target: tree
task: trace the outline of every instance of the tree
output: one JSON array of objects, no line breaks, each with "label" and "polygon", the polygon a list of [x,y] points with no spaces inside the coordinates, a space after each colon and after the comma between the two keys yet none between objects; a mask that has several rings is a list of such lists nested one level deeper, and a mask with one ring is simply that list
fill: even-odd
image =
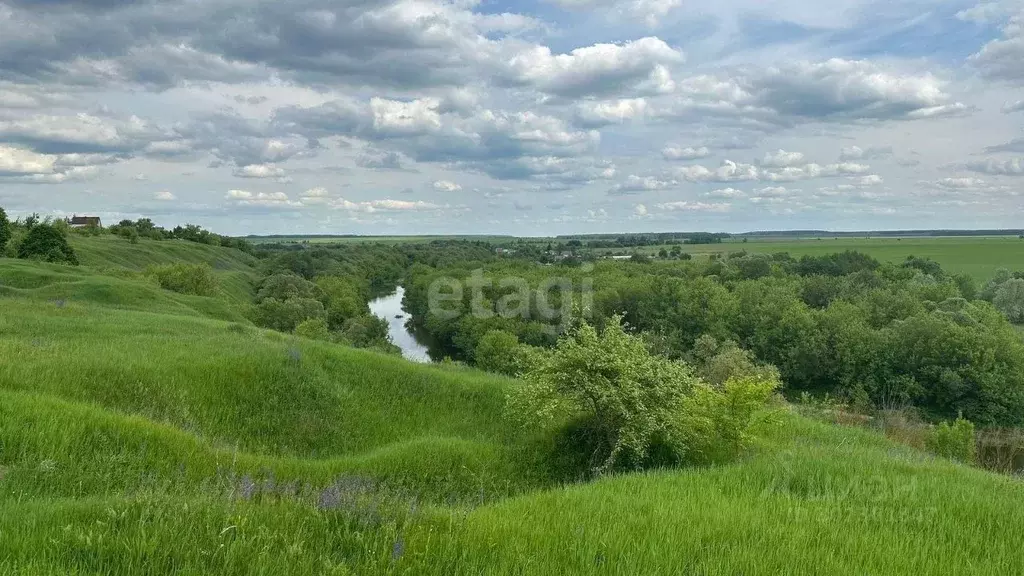
[{"label": "tree", "polygon": [[502,330],[490,330],[478,342],[474,351],[474,358],[476,366],[483,370],[511,376],[519,376],[532,368],[532,364],[535,356],[532,347],[520,343],[516,335]]},{"label": "tree", "polygon": [[671,426],[681,407],[684,398],[698,382],[691,368],[684,364],[651,354],[642,338],[627,333],[619,316],[613,316],[601,334],[586,322],[560,339],[553,353],[527,375],[528,384],[516,389],[509,397],[510,410],[526,418],[524,423],[535,425],[549,419],[584,416],[594,434],[594,450],[590,457],[591,469],[598,474],[607,472],[623,464],[641,465],[655,441],[669,437]]},{"label": "tree", "polygon": [[68,243],[64,235],[56,228],[47,224],[34,224],[18,248],[18,258],[25,259],[37,259],[49,262],[78,265],[79,261],[74,251]]},{"label": "tree", "polygon": [[12,237],[13,233],[11,224],[3,208],[0,208],[0,255],[2,255],[5,247]]},{"label": "tree", "polygon": [[995,307],[1006,316],[1009,321],[1016,324],[1020,324],[1024,323],[1024,280],[1018,279],[1010,279],[1003,283],[998,289],[992,302]]}]

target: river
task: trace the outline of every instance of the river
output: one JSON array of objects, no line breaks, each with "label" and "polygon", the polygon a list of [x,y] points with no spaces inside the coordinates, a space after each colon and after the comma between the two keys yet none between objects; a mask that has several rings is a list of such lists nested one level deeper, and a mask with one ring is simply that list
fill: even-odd
[{"label": "river", "polygon": [[372,314],[386,320],[388,324],[391,341],[402,350],[402,354],[406,359],[417,362],[426,363],[432,362],[427,338],[422,335],[418,335],[406,325],[410,317],[402,308],[402,302],[404,295],[404,287],[398,287],[394,293],[369,301],[369,307]]}]

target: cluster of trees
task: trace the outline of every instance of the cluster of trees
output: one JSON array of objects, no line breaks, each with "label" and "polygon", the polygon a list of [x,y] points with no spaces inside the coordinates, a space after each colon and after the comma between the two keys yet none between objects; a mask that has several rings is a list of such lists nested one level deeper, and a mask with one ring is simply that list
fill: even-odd
[{"label": "cluster of trees", "polygon": [[265,278],[260,285],[251,312],[251,319],[259,326],[287,333],[296,333],[305,337],[340,342],[357,347],[381,349],[394,353],[394,346],[389,342],[387,322],[370,314],[362,287],[348,277],[334,276],[320,276],[313,282],[291,273],[278,273]]},{"label": "cluster of trees", "polygon": [[[831,394],[866,408],[917,406],[928,418],[951,419],[960,414],[982,425],[1024,425],[1024,343],[998,308],[981,298],[969,276],[946,274],[936,262],[912,257],[900,265],[882,264],[865,254],[846,253],[796,259],[786,254],[764,255],[737,254],[728,259],[636,263],[600,261],[592,271],[570,267],[543,267],[520,262],[465,262],[455,268],[412,267],[406,282],[406,308],[453,358],[495,366],[503,364],[492,351],[500,337],[513,358],[505,364],[513,367],[525,353],[510,342],[549,349],[570,321],[565,312],[581,305],[599,327],[621,312],[631,333],[642,334],[654,351],[672,359],[691,358],[702,336],[736,343],[760,361],[777,366],[789,393]],[[430,309],[430,290],[435,281],[446,277],[467,280],[476,268],[495,281],[477,291],[465,289],[461,301],[448,302],[445,315]],[[543,289],[553,276],[571,283],[572,291]],[[503,285],[498,279],[520,277],[529,286],[524,295],[521,284]],[[511,307],[515,314],[508,314],[510,298],[526,301]],[[1008,301],[1013,287],[1004,289]]]},{"label": "cluster of trees", "polygon": [[[204,229],[198,225],[188,224],[168,230],[156,225],[150,218],[141,218],[134,221],[125,219],[114,225],[107,228],[107,232],[127,239],[131,242],[136,242],[141,238],[156,240],[164,240],[179,239],[197,243],[234,248],[252,254],[254,250],[253,246],[244,239],[220,235]],[[86,226],[80,230],[84,234],[96,235],[103,233],[101,229]]]},{"label": "cluster of trees", "polygon": [[2,208],[0,208],[0,256],[6,255],[23,259],[41,260],[48,262],[78,265],[79,259],[67,240],[69,227],[66,221],[47,218],[43,220],[34,215],[22,220],[11,222]]},{"label": "cluster of trees", "polygon": [[695,232],[697,233],[666,233],[644,234],[612,236],[602,235],[564,237],[570,239],[567,246],[585,247],[595,249],[635,248],[662,245],[691,244],[718,244],[732,235],[721,233],[717,233]]}]

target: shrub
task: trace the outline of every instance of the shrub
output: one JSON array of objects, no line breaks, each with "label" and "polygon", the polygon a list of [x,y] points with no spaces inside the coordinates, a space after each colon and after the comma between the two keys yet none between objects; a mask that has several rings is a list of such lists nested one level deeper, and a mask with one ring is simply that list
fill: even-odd
[{"label": "shrub", "polygon": [[79,263],[77,256],[65,237],[57,228],[47,224],[34,224],[18,246],[18,258],[25,259],[37,259],[57,263],[65,263],[75,265]]},{"label": "shrub", "polygon": [[667,437],[684,399],[697,383],[691,367],[651,354],[640,337],[626,333],[619,316],[613,316],[600,335],[595,328],[585,323],[560,339],[553,353],[527,375],[528,383],[509,394],[508,407],[513,417],[528,426],[544,425],[582,417],[590,419],[595,441],[589,460],[592,471],[601,474],[622,466],[640,467],[657,441]]},{"label": "shrub", "polygon": [[4,210],[0,207],[0,257],[3,254],[5,246],[10,240],[13,233],[11,224]]},{"label": "shrub", "polygon": [[198,264],[176,263],[167,265],[149,267],[147,274],[155,279],[161,288],[184,294],[203,296],[212,296],[217,290],[217,279],[211,267],[204,264]]},{"label": "shrub", "polygon": [[700,381],[683,400],[682,408],[673,422],[669,436],[669,442],[681,459],[693,464],[709,464],[726,462],[736,457],[747,445],[750,439],[750,430],[755,416],[781,386],[780,380],[769,372],[732,377],[720,388]]},{"label": "shrub", "polygon": [[975,429],[973,423],[960,416],[952,424],[945,422],[940,423],[926,440],[927,447],[933,453],[939,456],[970,464],[975,462],[976,450]]},{"label": "shrub", "polygon": [[502,330],[490,330],[478,342],[474,351],[475,366],[483,370],[511,376],[518,376],[532,369],[537,356],[531,346],[520,343],[516,335]]},{"label": "shrub", "polygon": [[313,340],[327,341],[331,341],[331,335],[327,321],[323,318],[310,318],[300,323],[295,329],[295,334],[301,337]]}]

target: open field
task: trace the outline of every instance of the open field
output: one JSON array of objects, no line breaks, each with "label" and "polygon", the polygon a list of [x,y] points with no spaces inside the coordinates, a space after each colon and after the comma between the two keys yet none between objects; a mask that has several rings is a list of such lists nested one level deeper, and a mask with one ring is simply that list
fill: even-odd
[{"label": "open field", "polygon": [[[946,271],[967,273],[980,283],[989,280],[999,268],[1024,269],[1024,241],[1014,236],[965,236],[959,237],[857,238],[749,238],[747,242],[737,239],[731,239],[719,244],[682,245],[683,251],[699,257],[706,257],[713,254],[723,255],[742,250],[755,253],[787,252],[796,257],[807,255],[815,256],[848,250],[865,252],[882,261],[900,262],[910,255],[930,258],[940,263]],[[252,238],[255,243],[305,241],[324,244],[360,242],[381,242],[390,244],[423,243],[443,239],[462,239],[504,244],[510,242],[513,238],[501,236],[393,236],[369,237],[329,237],[304,239],[300,237],[272,238]],[[671,250],[672,246],[660,245],[637,248],[597,249],[596,254],[630,254],[635,251],[654,256],[661,249]],[[553,238],[527,238],[526,241],[542,246],[560,241]]]},{"label": "open field", "polygon": [[[241,317],[223,319],[223,311],[238,309],[230,296],[186,297],[157,289],[144,278],[102,269],[0,260],[0,359],[0,388],[0,575],[235,574],[557,574],[887,574],[1012,574],[1024,563],[1024,483],[895,445],[875,432],[814,422],[780,404],[765,415],[750,453],[731,465],[612,476],[594,483],[562,485],[557,469],[538,455],[548,439],[528,437],[508,426],[502,416],[506,391],[519,382],[462,367],[417,365],[389,356],[257,329]],[[108,254],[102,260],[134,262],[163,258],[165,247],[142,241],[146,256]],[[234,251],[198,246],[189,259],[245,260]]]}]

